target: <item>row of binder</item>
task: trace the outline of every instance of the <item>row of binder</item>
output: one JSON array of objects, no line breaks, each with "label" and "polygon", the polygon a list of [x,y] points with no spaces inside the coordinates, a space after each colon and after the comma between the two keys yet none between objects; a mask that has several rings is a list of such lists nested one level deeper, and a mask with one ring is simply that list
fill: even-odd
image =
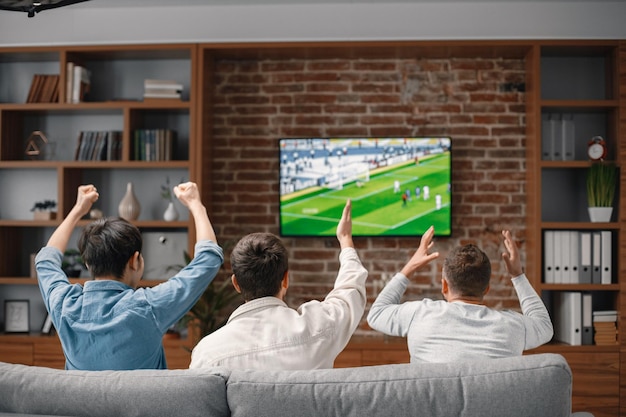
[{"label": "row of binder", "polygon": [[543,114],[542,119],[542,160],[574,160],[576,156],[575,153],[575,125],[572,115],[568,116],[564,114]]},{"label": "row of binder", "polygon": [[[610,344],[611,339],[616,344],[616,331],[617,311],[593,311],[592,306],[592,294],[583,292],[557,292],[554,296],[554,340],[573,345]],[[606,336],[607,332],[604,330],[607,325],[612,326],[615,330],[611,338]],[[598,341],[597,337],[603,337]]]},{"label": "row of binder", "polygon": [[549,284],[612,284],[612,231],[574,231],[570,230],[554,231],[544,231],[544,261],[543,265],[544,273],[544,283]]}]

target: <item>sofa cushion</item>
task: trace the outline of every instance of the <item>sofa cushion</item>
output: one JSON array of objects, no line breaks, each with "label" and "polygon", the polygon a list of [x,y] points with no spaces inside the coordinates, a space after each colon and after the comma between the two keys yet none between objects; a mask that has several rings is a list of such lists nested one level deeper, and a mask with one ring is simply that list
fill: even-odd
[{"label": "sofa cushion", "polygon": [[227,381],[227,399],[233,417],[244,416],[270,417],[293,416],[354,416],[363,417],[376,415],[399,416],[423,416],[540,417],[570,416],[572,372],[563,357],[556,354],[538,354],[519,357],[451,364],[409,364],[308,371],[232,371]]},{"label": "sofa cushion", "polygon": [[100,417],[146,416],[146,410],[150,410],[149,415],[166,417],[177,416],[229,416],[226,400],[225,383],[228,371],[167,370],[101,371],[69,371],[39,367],[0,363],[0,411],[13,413]]}]

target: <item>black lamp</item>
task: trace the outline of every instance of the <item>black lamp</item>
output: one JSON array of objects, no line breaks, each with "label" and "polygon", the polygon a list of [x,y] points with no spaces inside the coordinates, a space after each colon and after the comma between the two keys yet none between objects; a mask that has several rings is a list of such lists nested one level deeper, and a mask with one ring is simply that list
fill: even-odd
[{"label": "black lamp", "polygon": [[38,1],[28,0],[0,0],[0,10],[4,10],[26,12],[28,17],[34,17],[36,13],[38,13],[44,10],[56,8],[86,1],[89,0],[42,0]]}]

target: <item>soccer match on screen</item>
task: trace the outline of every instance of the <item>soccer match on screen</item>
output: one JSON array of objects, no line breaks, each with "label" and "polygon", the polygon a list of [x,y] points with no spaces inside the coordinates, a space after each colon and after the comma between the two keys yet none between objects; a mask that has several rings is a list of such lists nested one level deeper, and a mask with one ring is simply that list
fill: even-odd
[{"label": "soccer match on screen", "polygon": [[347,199],[352,200],[352,224],[354,236],[420,236],[433,224],[436,236],[449,236],[451,232],[451,139],[446,137],[418,137],[394,138],[294,138],[280,139],[280,230],[282,236],[335,236],[337,226]]}]

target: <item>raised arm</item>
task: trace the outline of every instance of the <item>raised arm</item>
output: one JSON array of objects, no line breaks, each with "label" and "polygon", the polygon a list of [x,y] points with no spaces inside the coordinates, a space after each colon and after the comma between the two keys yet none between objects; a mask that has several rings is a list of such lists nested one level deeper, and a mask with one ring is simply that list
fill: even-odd
[{"label": "raised arm", "polygon": [[545,305],[532,286],[523,272],[518,249],[509,230],[502,230],[506,251],[501,254],[507,271],[511,276],[512,282],[519,299],[521,309],[524,316],[524,321],[526,329],[525,336],[525,349],[532,349],[550,341],[553,335],[553,326],[548,312]]},{"label": "raised arm", "polygon": [[502,257],[505,263],[506,270],[511,276],[511,278],[517,277],[523,273],[519,252],[517,246],[513,240],[511,232],[508,230],[503,230],[502,233],[504,240],[504,244],[507,251],[502,253]]},{"label": "raised arm", "polygon": [[72,209],[57,228],[49,239],[47,245],[49,247],[54,247],[63,252],[65,252],[72,233],[77,223],[82,217],[88,213],[93,203],[98,200],[99,195],[95,186],[91,185],[82,185],[78,187],[76,203]]},{"label": "raised arm", "polygon": [[351,208],[351,201],[352,200],[348,199],[344,207],[341,219],[337,227],[336,235],[340,244],[340,248],[343,249],[349,247],[355,248],[354,247],[352,236]]},{"label": "raised arm", "polygon": [[188,182],[175,186],[173,190],[176,196],[182,204],[188,208],[194,220],[196,231],[196,240],[210,240],[217,243],[217,239],[213,228],[208,216],[206,209],[201,200],[197,184],[189,182]]},{"label": "raised arm", "polygon": [[407,263],[402,269],[401,272],[405,277],[410,278],[415,272],[435,259],[439,256],[439,252],[428,253],[433,246],[434,227],[432,225],[423,235],[420,241],[419,247]]}]

